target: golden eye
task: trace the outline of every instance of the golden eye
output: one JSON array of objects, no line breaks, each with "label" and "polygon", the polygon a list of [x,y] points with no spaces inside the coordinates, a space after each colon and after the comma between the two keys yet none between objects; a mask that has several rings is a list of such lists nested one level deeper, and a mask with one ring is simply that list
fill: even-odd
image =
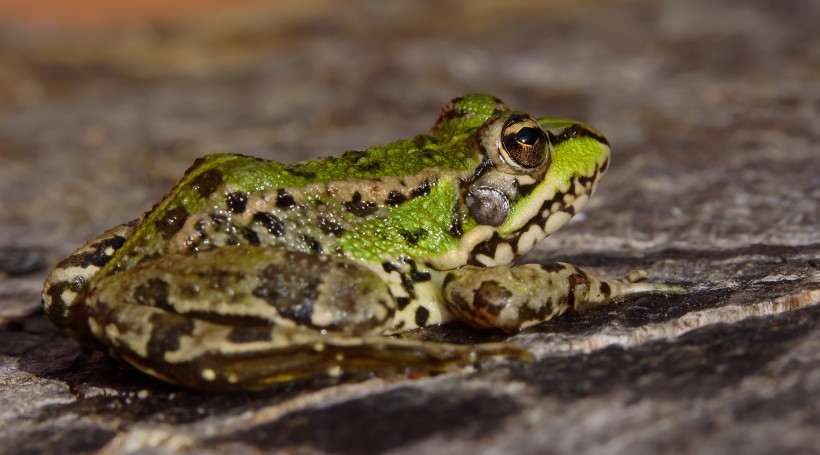
[{"label": "golden eye", "polygon": [[502,151],[509,164],[514,164],[526,168],[536,168],[543,164],[548,156],[548,142],[547,137],[537,121],[528,116],[520,115],[509,118],[504,124],[501,137]]}]

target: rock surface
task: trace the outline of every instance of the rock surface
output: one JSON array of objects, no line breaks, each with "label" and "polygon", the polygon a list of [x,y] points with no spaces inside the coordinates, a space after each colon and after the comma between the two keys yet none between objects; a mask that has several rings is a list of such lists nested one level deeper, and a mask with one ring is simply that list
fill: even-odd
[{"label": "rock surface", "polygon": [[[92,29],[26,28],[7,18],[0,35],[0,453],[149,452],[253,453],[275,449],[299,453],[747,453],[820,453],[820,164],[819,2],[774,0],[525,2],[354,2],[289,2],[276,7],[254,5],[183,20]],[[472,91],[490,92],[519,110],[583,119],[605,131],[613,146],[613,166],[587,209],[562,231],[541,244],[528,261],[564,260],[609,277],[647,267],[659,280],[686,283],[693,293],[675,298],[647,298],[589,312],[571,314],[508,338],[535,353],[535,363],[486,362],[451,374],[292,384],[255,394],[204,394],[165,385],[99,353],[81,353],[77,345],[46,321],[39,307],[39,291],[47,269],[95,233],[139,215],[162,195],[195,157],[224,149],[287,162],[359,148],[424,131],[448,98]],[[504,336],[455,326],[432,328],[408,336],[460,342],[500,341]]]}]

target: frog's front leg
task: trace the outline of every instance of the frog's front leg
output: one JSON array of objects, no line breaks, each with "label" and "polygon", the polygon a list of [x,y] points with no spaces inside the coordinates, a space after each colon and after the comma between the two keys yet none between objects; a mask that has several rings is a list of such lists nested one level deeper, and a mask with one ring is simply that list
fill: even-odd
[{"label": "frog's front leg", "polygon": [[461,346],[395,339],[381,335],[391,323],[395,308],[395,302],[385,282],[373,272],[346,259],[287,251],[281,248],[245,247],[236,246],[185,255],[179,254],[163,256],[103,279],[87,303],[90,330],[110,351],[143,371],[171,382],[204,389],[258,389],[272,383],[351,372],[376,372],[414,370],[441,371],[491,355],[526,358],[528,354],[510,345]]},{"label": "frog's front leg", "polygon": [[649,294],[683,294],[688,291],[682,286],[644,282],[649,276],[645,270],[634,270],[621,279],[607,281],[593,276],[572,265],[564,263],[544,264],[529,264],[511,267],[501,266],[487,268],[466,267],[448,272],[443,285],[442,293],[445,301],[452,312],[471,325],[486,328],[498,328],[510,332],[543,322],[570,309],[583,310],[634,297]]}]

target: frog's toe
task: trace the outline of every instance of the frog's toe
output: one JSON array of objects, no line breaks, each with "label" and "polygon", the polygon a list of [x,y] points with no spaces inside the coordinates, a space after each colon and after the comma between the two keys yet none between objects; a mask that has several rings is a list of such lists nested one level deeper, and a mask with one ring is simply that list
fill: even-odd
[{"label": "frog's toe", "polygon": [[651,277],[648,271],[641,269],[631,270],[631,271],[622,277],[613,281],[620,283],[635,283],[647,281]]},{"label": "frog's toe", "polygon": [[686,294],[689,292],[687,288],[682,286],[662,283],[651,283],[647,282],[650,277],[649,271],[639,269],[633,270],[621,278],[611,281],[609,285],[616,284],[619,289],[619,293],[625,298],[633,296],[648,294]]}]

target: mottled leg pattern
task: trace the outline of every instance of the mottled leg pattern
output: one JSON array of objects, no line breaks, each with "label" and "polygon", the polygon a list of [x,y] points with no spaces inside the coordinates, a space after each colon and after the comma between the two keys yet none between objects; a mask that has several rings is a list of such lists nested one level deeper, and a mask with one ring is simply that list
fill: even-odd
[{"label": "mottled leg pattern", "polygon": [[102,267],[106,264],[132,233],[135,222],[114,227],[88,242],[67,258],[57,264],[45,282],[42,297],[42,303],[47,317],[52,323],[68,332],[72,337],[85,344],[96,345],[90,334],[80,328],[86,327],[85,320],[84,304],[89,279]]},{"label": "mottled leg pattern", "polygon": [[645,270],[636,270],[619,279],[608,281],[592,276],[572,265],[563,263],[529,264],[513,267],[501,266],[489,268],[467,267],[448,272],[443,284],[443,297],[449,308],[464,321],[475,326],[485,328],[497,328],[511,332],[543,322],[563,313],[569,309],[583,310],[634,297],[650,294],[683,294],[687,292],[686,288],[679,286],[644,282],[649,276]]},{"label": "mottled leg pattern", "polygon": [[272,383],[345,373],[400,372],[407,370],[442,371],[489,356],[527,358],[528,354],[519,348],[507,345],[461,346],[395,339],[381,335],[392,321],[396,305],[386,283],[371,271],[343,258],[291,252],[281,248],[243,247],[236,246],[189,254],[167,255],[138,265],[101,281],[99,289],[89,297],[87,305],[91,331],[112,353],[148,373],[172,382],[203,389],[260,389]]}]

